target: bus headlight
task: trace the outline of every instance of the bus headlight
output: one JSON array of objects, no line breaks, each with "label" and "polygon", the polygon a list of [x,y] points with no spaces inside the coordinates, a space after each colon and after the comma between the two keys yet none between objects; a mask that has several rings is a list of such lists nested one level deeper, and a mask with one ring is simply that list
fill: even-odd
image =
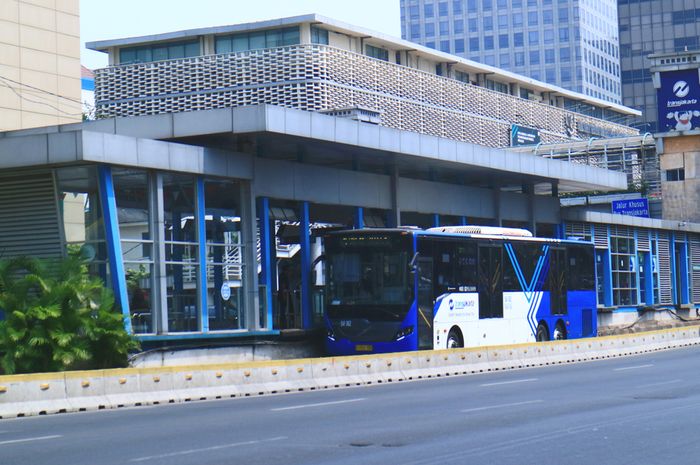
[{"label": "bus headlight", "polygon": [[398,341],[413,333],[414,328],[413,326],[410,326],[403,328],[395,334],[395,340]]},{"label": "bus headlight", "polygon": [[334,341],[335,341],[335,338],[333,330],[330,327],[327,331],[327,336],[329,340]]}]

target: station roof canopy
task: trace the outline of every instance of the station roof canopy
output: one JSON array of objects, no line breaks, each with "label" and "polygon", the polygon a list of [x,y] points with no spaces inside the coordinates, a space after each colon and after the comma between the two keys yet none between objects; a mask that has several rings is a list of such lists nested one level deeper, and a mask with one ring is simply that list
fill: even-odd
[{"label": "station roof canopy", "polygon": [[268,105],[253,106],[101,120],[91,122],[0,133],[0,169],[62,164],[85,161],[249,179],[253,176],[256,157],[289,161],[349,170],[388,174],[396,167],[400,176],[405,177],[480,187],[520,188],[526,184],[533,184],[539,192],[548,192],[554,182],[560,192],[607,191],[626,189],[627,181],[624,173],[500,149],[492,148],[311,112]]}]

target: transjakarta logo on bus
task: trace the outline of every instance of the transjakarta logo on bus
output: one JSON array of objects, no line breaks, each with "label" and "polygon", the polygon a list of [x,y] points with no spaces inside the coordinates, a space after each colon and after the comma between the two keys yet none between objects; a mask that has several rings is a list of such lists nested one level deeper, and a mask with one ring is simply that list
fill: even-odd
[{"label": "transjakarta logo on bus", "polygon": [[459,300],[455,302],[452,298],[450,298],[448,303],[450,311],[451,310],[455,310],[455,309],[459,310],[472,307],[475,307],[475,301],[473,300]]}]

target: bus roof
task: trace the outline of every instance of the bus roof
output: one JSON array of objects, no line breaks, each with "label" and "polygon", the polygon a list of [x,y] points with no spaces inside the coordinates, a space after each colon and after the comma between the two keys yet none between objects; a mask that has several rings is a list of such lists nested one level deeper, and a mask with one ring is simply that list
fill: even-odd
[{"label": "bus roof", "polygon": [[[502,230],[529,231],[521,229],[515,228],[487,227],[477,226],[464,226],[452,229],[447,227],[431,228],[424,230],[417,227],[381,228],[369,228],[346,230],[338,230],[328,233],[328,235],[355,234],[382,233],[400,234],[431,237],[473,238],[493,240],[508,240],[528,242],[554,243],[592,245],[592,242],[581,239],[561,239],[538,237],[522,235],[514,234],[494,234],[498,230]],[[458,232],[462,227],[466,230],[470,228],[475,231],[479,228],[482,233],[472,232]]]}]

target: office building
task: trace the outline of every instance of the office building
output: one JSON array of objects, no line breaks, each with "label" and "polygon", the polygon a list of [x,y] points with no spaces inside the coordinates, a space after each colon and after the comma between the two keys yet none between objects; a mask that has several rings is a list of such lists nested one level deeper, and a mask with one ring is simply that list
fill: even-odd
[{"label": "office building", "polygon": [[0,11],[0,131],[76,122],[81,120],[81,81],[79,25],[79,0],[68,0],[53,2],[41,2],[21,0],[3,0]]},{"label": "office building", "polygon": [[402,38],[425,46],[529,77],[609,102],[621,103],[618,30],[616,0],[401,0],[401,16]]},{"label": "office building", "polygon": [[653,84],[650,69],[653,63],[648,56],[652,54],[665,54],[687,50],[692,52],[700,49],[700,0],[673,1],[669,0],[618,0],[618,5],[620,40],[620,58],[623,102],[626,106],[641,110],[642,116],[633,124],[642,132],[666,132],[665,121],[658,121],[656,107],[656,90]]}]

